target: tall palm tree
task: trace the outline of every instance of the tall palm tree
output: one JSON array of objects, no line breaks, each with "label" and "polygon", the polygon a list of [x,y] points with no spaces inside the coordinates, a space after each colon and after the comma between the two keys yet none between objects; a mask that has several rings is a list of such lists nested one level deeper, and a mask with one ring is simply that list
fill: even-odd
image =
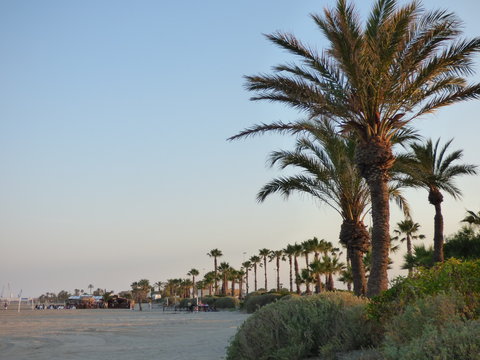
[{"label": "tall palm tree", "polygon": [[298,257],[302,255],[302,251],[303,249],[301,245],[296,243],[292,246],[293,253],[294,267],[296,290],[297,294],[301,294],[300,285],[301,277],[299,269],[298,261]]},{"label": "tall palm tree", "polygon": [[463,150],[457,150],[447,154],[449,147],[453,139],[447,141],[443,147],[439,148],[440,138],[433,144],[432,140],[428,139],[425,143],[415,143],[411,145],[412,155],[412,161],[405,168],[406,176],[405,183],[411,186],[425,188],[428,192],[428,201],[435,207],[434,228],[434,262],[443,262],[444,258],[443,250],[444,238],[444,226],[441,204],[443,200],[442,190],[456,199],[461,197],[461,191],[455,186],[455,180],[458,176],[476,174],[476,166],[468,164],[458,164],[463,155]]},{"label": "tall palm tree", "polygon": [[[393,231],[398,235],[393,239],[397,240],[398,239],[402,242],[406,241],[407,245],[407,254],[411,256],[412,254],[412,240],[419,239],[424,239],[426,235],[420,234],[416,235],[419,230],[420,226],[418,223],[414,223],[410,217],[406,219],[397,223],[397,228]],[[407,269],[410,276],[412,273],[412,269],[411,268]],[[405,237],[401,238],[404,233]]]},{"label": "tall palm tree", "polygon": [[260,264],[261,264],[261,259],[259,256],[255,255],[250,257],[250,261],[253,267],[254,271],[254,291],[257,291],[257,265]]},{"label": "tall palm tree", "polygon": [[275,250],[271,252],[269,256],[270,260],[271,261],[275,260],[276,262],[276,274],[277,280],[276,278],[277,286],[277,291],[280,291],[280,261],[284,260],[285,258],[284,251],[282,250]]},{"label": "tall palm tree", "polygon": [[218,294],[218,290],[217,275],[218,275],[217,270],[217,259],[223,255],[222,251],[218,249],[212,249],[207,255],[214,258],[214,271],[215,275],[214,280],[214,284],[215,294]]},{"label": "tall palm tree", "polygon": [[246,294],[250,293],[249,292],[249,282],[248,273],[251,269],[252,268],[252,264],[251,262],[247,260],[242,263],[242,266],[245,272],[246,288]]},{"label": "tall palm tree", "polygon": [[264,248],[259,250],[259,255],[262,259],[263,260],[264,274],[264,287],[266,291],[268,291],[267,282],[267,258],[270,256],[271,250],[267,249],[268,248]]},{"label": "tall palm tree", "polygon": [[243,297],[243,283],[247,273],[243,267],[236,271],[237,278],[236,280],[238,281],[239,285],[239,299],[242,299]]},{"label": "tall palm tree", "polygon": [[[363,221],[368,212],[369,202],[369,194],[367,185],[362,179],[355,165],[355,144],[338,135],[332,123],[328,121],[305,121],[302,126],[308,130],[306,135],[298,139],[295,151],[275,151],[270,156],[270,165],[279,164],[279,168],[294,167],[303,170],[301,174],[275,179],[265,185],[258,194],[257,198],[260,202],[273,193],[280,193],[287,199],[294,191],[308,194],[335,210],[343,218],[340,234],[340,240],[347,248],[347,252],[351,260],[355,276],[354,288],[357,295],[364,294],[366,286],[365,272],[363,268],[362,257],[369,247],[369,236]],[[314,250],[308,248],[306,254],[306,260],[308,268],[308,254]],[[307,241],[302,244],[309,248],[311,242]],[[320,246],[318,240],[310,246]],[[392,191],[400,200],[399,192]],[[307,282],[307,292],[309,286]]]},{"label": "tall palm tree", "polygon": [[[480,50],[480,38],[462,39],[461,25],[454,14],[443,11],[426,11],[417,0],[400,6],[396,0],[376,0],[365,24],[361,23],[357,9],[345,0],[337,0],[335,9],[325,9],[323,15],[311,15],[314,21],[326,38],[328,46],[320,55],[291,34],[278,32],[267,36],[270,41],[300,58],[302,63],[275,66],[277,73],[273,75],[266,74],[247,76],[247,89],[256,93],[252,100],[265,100],[283,103],[304,112],[310,117],[325,116],[337,122],[345,134],[356,139],[356,163],[371,192],[373,226],[372,245],[372,268],[368,283],[368,296],[375,296],[388,287],[387,267],[390,242],[389,227],[390,215],[388,189],[389,172],[395,162],[392,139],[397,133],[408,127],[412,120],[446,106],[462,101],[479,98],[480,84],[468,84],[465,77],[473,72],[473,55]],[[255,130],[269,130],[269,125],[262,125]]]},{"label": "tall palm tree", "polygon": [[197,276],[199,275],[199,271],[197,269],[193,268],[187,273],[187,275],[192,276],[192,295],[194,299],[196,296],[196,292],[195,285],[196,287],[195,280],[195,276]]},{"label": "tall palm tree", "polygon": [[283,250],[284,253],[288,259],[289,263],[289,288],[290,292],[293,292],[293,257],[295,253],[295,249],[294,246],[289,244]]}]

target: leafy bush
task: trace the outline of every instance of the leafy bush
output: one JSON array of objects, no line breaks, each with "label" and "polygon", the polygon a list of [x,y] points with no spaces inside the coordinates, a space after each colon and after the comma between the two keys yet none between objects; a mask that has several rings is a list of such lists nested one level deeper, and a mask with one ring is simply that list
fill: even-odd
[{"label": "leafy bush", "polygon": [[247,313],[252,313],[264,306],[271,303],[276,301],[286,295],[275,293],[270,293],[254,294],[256,293],[247,295],[244,301],[243,308]]},{"label": "leafy bush", "polygon": [[426,297],[406,306],[404,312],[389,319],[385,325],[385,339],[384,344],[391,350],[396,347],[399,349],[405,344],[422,336],[424,330],[431,327],[436,328],[441,328],[450,323],[457,322],[461,322],[464,317],[466,309],[465,303],[462,295],[456,292],[434,295]]},{"label": "leafy bush", "polygon": [[221,297],[213,296],[209,296],[201,299],[201,303],[207,304],[211,307],[214,307],[218,309],[234,309],[238,307],[240,302],[237,298],[228,296]]},{"label": "leafy bush", "polygon": [[431,325],[426,326],[421,336],[413,339],[409,342],[399,347],[389,344],[384,347],[383,352],[386,359],[391,360],[480,360],[480,321],[476,320],[472,320],[464,322],[451,322],[441,329]]},{"label": "leafy bush", "polygon": [[463,296],[467,306],[473,309],[478,307],[480,295],[480,260],[463,262],[455,259],[449,259],[449,260],[430,269],[422,269],[411,277],[397,279],[391,288],[372,300],[368,308],[368,312],[371,317],[384,321],[389,318],[402,312],[407,305],[427,296],[437,294],[444,292],[456,291]]},{"label": "leafy bush", "polygon": [[319,354],[326,359],[333,359],[336,352],[343,352],[372,345],[372,329],[367,321],[364,312],[366,301],[347,293],[330,293],[307,297],[300,297],[269,304],[260,309],[244,322],[233,339],[227,351],[227,360],[260,360],[265,359],[288,360],[301,359],[311,355]]}]

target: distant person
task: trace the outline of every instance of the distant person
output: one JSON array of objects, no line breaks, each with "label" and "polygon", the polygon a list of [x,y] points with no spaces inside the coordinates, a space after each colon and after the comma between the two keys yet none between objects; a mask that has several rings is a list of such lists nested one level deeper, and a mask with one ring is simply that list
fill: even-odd
[{"label": "distant person", "polygon": [[4,304],[4,310],[7,310],[8,308],[8,304],[6,301]]}]

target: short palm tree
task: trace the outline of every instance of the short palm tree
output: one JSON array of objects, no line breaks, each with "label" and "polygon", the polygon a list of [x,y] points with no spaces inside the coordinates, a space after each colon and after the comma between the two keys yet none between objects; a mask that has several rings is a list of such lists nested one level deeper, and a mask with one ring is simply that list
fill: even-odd
[{"label": "short palm tree", "polygon": [[468,164],[458,164],[463,155],[463,150],[457,150],[447,154],[449,147],[453,139],[446,142],[443,147],[439,148],[440,138],[434,143],[429,139],[424,143],[415,143],[411,145],[411,152],[412,160],[404,169],[406,174],[405,183],[410,186],[425,188],[428,192],[428,201],[435,207],[434,228],[434,262],[443,262],[444,258],[443,250],[444,238],[444,226],[441,204],[443,200],[442,190],[456,199],[461,196],[461,191],[455,184],[455,180],[458,176],[476,174],[476,166]]},{"label": "short palm tree", "polygon": [[[368,296],[375,296],[388,287],[387,271],[390,242],[388,180],[395,161],[392,138],[420,116],[432,113],[439,108],[470,99],[478,99],[480,92],[480,84],[468,84],[466,77],[473,72],[473,56],[480,51],[480,38],[462,39],[461,25],[454,14],[443,11],[426,11],[417,0],[402,5],[396,0],[376,0],[366,22],[362,24],[356,8],[345,0],[337,0],[335,8],[325,9],[323,15],[311,15],[314,21],[326,38],[327,44],[325,51],[318,53],[291,34],[278,32],[267,36],[270,41],[298,57],[301,64],[287,64],[276,66],[274,75],[262,74],[247,77],[247,89],[256,93],[252,100],[265,100],[283,103],[306,113],[310,118],[325,116],[336,122],[347,136],[354,137],[357,143],[355,160],[362,177],[366,180],[371,193],[373,226],[372,245],[372,268],[368,283]],[[253,130],[269,131],[269,125],[262,125]]]},{"label": "short palm tree", "polygon": [[193,268],[186,274],[192,277],[192,295],[195,299],[196,295],[196,288],[195,277],[199,275],[199,271],[197,269]]},{"label": "short palm tree", "polygon": [[[411,256],[412,254],[412,240],[420,239],[424,239],[425,235],[421,234],[417,234],[419,230],[420,226],[419,224],[414,222],[411,218],[409,218],[397,223],[397,228],[393,231],[398,235],[391,240],[395,240],[399,239],[402,242],[406,241],[407,247],[407,254]],[[412,269],[408,269],[409,275],[413,274],[412,273]],[[405,235],[404,238],[400,236]]]},{"label": "short palm tree", "polygon": [[323,264],[319,259],[316,259],[309,265],[309,269],[316,282],[315,291],[316,293],[320,293],[322,291],[322,287],[321,276],[325,274],[325,268]]},{"label": "short palm tree", "polygon": [[132,290],[132,294],[135,300],[138,302],[139,306],[139,311],[142,311],[142,302],[146,299],[148,295],[151,290],[151,287],[148,279],[142,279],[137,282],[133,282],[131,285]]},{"label": "short palm tree", "polygon": [[217,271],[217,259],[222,256],[223,256],[223,253],[218,249],[212,249],[207,255],[214,258],[214,271],[215,275],[214,280],[214,284],[215,294],[218,294]]},{"label": "short palm tree", "polygon": [[92,290],[94,287],[94,285],[93,284],[89,284],[88,287],[89,291],[90,289],[90,294],[92,294]]},{"label": "short palm tree", "polygon": [[461,220],[461,222],[465,222],[472,226],[479,227],[480,227],[480,211],[477,213],[474,212],[470,210],[467,210],[467,213],[464,219]]},{"label": "short palm tree", "polygon": [[267,282],[267,258],[270,256],[271,252],[272,251],[266,248],[264,248],[259,250],[259,255],[262,259],[263,260],[264,274],[264,287],[266,291],[268,291]]},{"label": "short palm tree", "polygon": [[254,291],[257,291],[257,265],[261,263],[261,258],[258,256],[255,255],[250,257],[250,262],[252,265],[254,272]]},{"label": "short palm tree", "polygon": [[227,295],[228,283],[228,278],[232,268],[230,267],[229,263],[225,262],[221,262],[218,267],[218,272],[219,272],[222,279],[222,295]]}]

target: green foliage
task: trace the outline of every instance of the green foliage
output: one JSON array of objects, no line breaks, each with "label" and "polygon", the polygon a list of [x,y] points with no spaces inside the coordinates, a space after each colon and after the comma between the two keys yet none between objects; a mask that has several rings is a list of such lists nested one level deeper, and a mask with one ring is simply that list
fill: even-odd
[{"label": "green foliage", "polygon": [[467,304],[472,306],[477,303],[480,295],[480,260],[474,261],[461,262],[455,259],[449,259],[449,260],[430,269],[422,269],[411,277],[407,278],[398,278],[390,289],[384,292],[380,296],[374,297],[368,307],[368,312],[371,317],[381,320],[385,320],[394,315],[401,313],[407,305],[419,299],[444,292],[456,291],[463,296]]},{"label": "green foliage", "polygon": [[208,297],[201,298],[201,302],[217,309],[235,309],[239,307],[240,303],[239,299],[235,298],[236,297],[225,296],[221,297],[217,296],[206,296]]},{"label": "green foliage", "polygon": [[260,360],[265,359],[287,360],[302,359],[308,356],[321,354],[322,359],[334,359],[334,353],[358,349],[372,345],[372,329],[364,313],[366,300],[355,297],[348,293],[326,293],[308,297],[292,297],[287,300],[275,302],[260,309],[245,321],[233,339],[227,351],[227,360]]},{"label": "green foliage", "polygon": [[447,257],[453,257],[461,259],[468,260],[480,259],[480,234],[475,233],[472,228],[464,227],[458,231],[458,232],[446,239],[446,242],[444,248],[446,258]]},{"label": "green foliage", "polygon": [[396,347],[400,348],[404,344],[408,343],[417,338],[421,337],[424,330],[430,327],[441,328],[446,324],[452,322],[460,322],[463,318],[468,309],[461,294],[454,292],[447,294],[439,294],[426,297],[406,306],[402,313],[389,319],[385,325],[385,345],[390,349]]},{"label": "green foliage", "polygon": [[243,309],[248,313],[252,313],[256,311],[262,307],[273,302],[277,301],[283,297],[288,295],[291,293],[287,292],[282,293],[270,292],[266,293],[262,292],[256,292],[246,295],[243,305]]},{"label": "green foliage", "polygon": [[480,321],[476,320],[461,322],[450,322],[444,327],[440,328],[430,325],[426,327],[420,336],[399,347],[387,345],[382,349],[386,360],[456,360],[460,359],[465,360],[480,360]]}]

